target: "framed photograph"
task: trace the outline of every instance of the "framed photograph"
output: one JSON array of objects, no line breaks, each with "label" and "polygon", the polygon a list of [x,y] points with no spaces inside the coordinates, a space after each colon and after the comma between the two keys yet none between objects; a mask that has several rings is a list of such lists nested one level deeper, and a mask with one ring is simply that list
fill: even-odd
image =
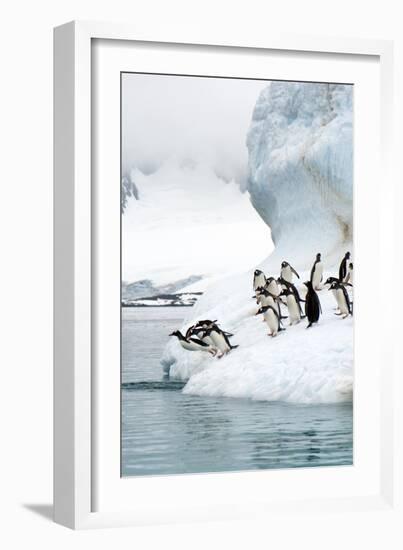
[{"label": "framed photograph", "polygon": [[230,37],[149,36],[124,25],[73,22],[55,29],[55,521],[73,528],[261,517],[279,510],[322,510],[393,510],[394,492],[393,397],[394,337],[384,319],[396,315],[381,283],[393,270],[395,204],[392,165],[392,46],[391,42],[286,36]]}]

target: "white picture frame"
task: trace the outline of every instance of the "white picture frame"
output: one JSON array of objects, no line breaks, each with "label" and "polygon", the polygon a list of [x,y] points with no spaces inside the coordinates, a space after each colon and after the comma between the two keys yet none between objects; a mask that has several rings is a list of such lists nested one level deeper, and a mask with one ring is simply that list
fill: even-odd
[{"label": "white picture frame", "polygon": [[[158,36],[131,26],[105,23],[72,22],[55,29],[54,41],[55,133],[54,160],[55,255],[54,480],[55,521],[75,529],[96,527],[132,525],[230,518],[261,517],[279,510],[293,512],[310,507],[313,513],[325,510],[393,510],[395,473],[394,426],[395,405],[393,379],[396,357],[391,340],[393,333],[385,326],[378,334],[377,344],[357,361],[372,363],[366,376],[364,369],[358,369],[358,393],[375,399],[379,406],[363,405],[362,411],[378,430],[372,439],[359,438],[363,443],[355,469],[341,472],[327,470],[291,472],[257,472],[196,476],[171,476],[127,481],[123,491],[116,470],[116,450],[107,453],[112,441],[117,442],[116,407],[117,396],[111,397],[111,416],[101,415],[97,403],[100,396],[106,404],[107,394],[117,390],[113,380],[98,380],[96,364],[99,353],[94,335],[106,311],[98,307],[100,281],[94,282],[100,265],[96,251],[100,245],[98,217],[108,215],[104,209],[105,199],[94,193],[94,175],[99,169],[93,158],[95,144],[104,127],[93,128],[97,108],[93,100],[95,77],[94,45],[99,41],[111,41],[122,50],[132,44],[145,46],[141,62],[144,69],[149,59],[148,46],[162,52],[174,44],[177,51],[185,50],[198,55],[201,65],[204,50],[217,56],[235,51],[247,59],[268,54],[311,59],[321,56],[322,81],[329,81],[333,64],[342,66],[355,56],[372,65],[367,78],[379,78],[380,89],[374,90],[370,100],[380,105],[369,126],[376,135],[367,136],[371,160],[367,174],[363,165],[360,177],[370,182],[366,212],[361,212],[356,245],[364,266],[370,267],[371,253],[379,264],[394,256],[394,185],[392,168],[393,72],[393,45],[387,41],[277,35],[263,36],[210,36],[207,30],[198,37],[181,34]],[[358,296],[363,309],[355,331],[367,329],[371,308]],[[117,62],[130,63],[129,59],[115,53],[103,61],[115,71]],[[376,243],[373,252],[363,236],[370,228]],[[374,168],[384,176],[381,194],[376,182]],[[271,494],[258,494],[257,488],[264,483],[269,484]],[[211,489],[227,498],[211,502]],[[355,430],[362,429],[362,416],[355,417]],[[390,304],[381,301],[391,316],[395,315]],[[356,199],[363,204],[363,192],[358,189]],[[249,77],[259,68],[252,62]],[[364,450],[373,456],[366,464]],[[363,71],[362,86],[369,85]],[[192,502],[193,491],[198,491],[197,501]],[[160,506],[155,504],[155,495],[159,495]],[[107,458],[99,462],[98,454]],[[326,493],[326,482],[332,490]],[[147,501],[146,493],[154,496]]]}]

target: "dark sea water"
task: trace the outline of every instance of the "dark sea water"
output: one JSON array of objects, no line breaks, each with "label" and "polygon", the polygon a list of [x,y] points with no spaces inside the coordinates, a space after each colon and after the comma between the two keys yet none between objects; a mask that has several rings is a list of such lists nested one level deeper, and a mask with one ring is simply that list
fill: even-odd
[{"label": "dark sea water", "polygon": [[352,465],[352,404],[322,405],[299,405],[228,398],[213,398],[184,395],[181,391],[185,383],[172,380],[164,376],[160,362],[162,352],[172,330],[180,327],[188,309],[179,307],[122,308],[122,476],[156,475],[320,466]]}]

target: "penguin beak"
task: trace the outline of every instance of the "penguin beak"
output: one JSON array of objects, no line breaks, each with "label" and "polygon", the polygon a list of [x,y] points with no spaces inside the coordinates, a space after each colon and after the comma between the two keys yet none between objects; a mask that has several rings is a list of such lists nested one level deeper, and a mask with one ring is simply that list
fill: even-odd
[{"label": "penguin beak", "polygon": [[170,333],[172,334],[169,334],[169,336],[174,336],[174,333]]}]

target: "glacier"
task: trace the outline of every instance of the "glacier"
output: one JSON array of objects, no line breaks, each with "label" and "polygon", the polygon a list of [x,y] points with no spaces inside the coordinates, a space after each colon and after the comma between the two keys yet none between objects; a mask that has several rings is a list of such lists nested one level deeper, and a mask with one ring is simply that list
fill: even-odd
[{"label": "glacier", "polygon": [[[323,314],[318,325],[306,331],[306,321],[289,328],[275,338],[269,338],[260,318],[253,314],[258,310],[252,298],[253,270],[258,267],[268,276],[279,276],[281,260],[288,260],[302,276],[297,285],[303,296],[302,281],[307,280],[316,254],[320,251],[324,264],[324,278],[337,274],[339,262],[348,249],[352,254],[353,228],[353,91],[350,85],[282,82],[271,82],[261,93],[255,106],[247,139],[249,157],[247,188],[252,206],[270,229],[275,248],[271,254],[259,264],[250,266],[250,271],[228,277],[210,286],[190,312],[183,329],[201,318],[218,319],[221,328],[234,333],[233,343],[240,347],[218,361],[199,352],[189,353],[172,341],[167,344],[161,362],[164,369],[173,378],[188,381],[183,391],[188,394],[286,401],[294,403],[333,403],[353,400],[353,318],[342,320],[334,315],[335,302],[331,292],[324,289],[319,293]],[[243,248],[249,236],[245,233],[242,244]]]}]

